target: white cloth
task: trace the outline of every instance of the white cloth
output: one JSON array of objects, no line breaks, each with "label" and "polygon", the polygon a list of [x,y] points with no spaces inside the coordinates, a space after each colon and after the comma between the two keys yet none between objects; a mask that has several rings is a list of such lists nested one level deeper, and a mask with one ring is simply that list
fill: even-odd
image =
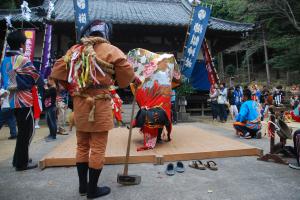
[{"label": "white cloth", "polygon": [[5,97],[1,97],[1,106],[2,110],[4,108],[10,108],[9,99],[9,91],[2,89],[0,91],[0,96],[4,95],[4,93],[7,93],[7,96]]},{"label": "white cloth", "polygon": [[238,110],[236,105],[231,105],[230,108],[230,112],[233,120],[235,120],[235,119],[238,115]]},{"label": "white cloth", "polygon": [[217,99],[218,104],[226,104],[227,100],[227,88],[222,88],[224,89],[219,89],[218,91],[219,95]]}]

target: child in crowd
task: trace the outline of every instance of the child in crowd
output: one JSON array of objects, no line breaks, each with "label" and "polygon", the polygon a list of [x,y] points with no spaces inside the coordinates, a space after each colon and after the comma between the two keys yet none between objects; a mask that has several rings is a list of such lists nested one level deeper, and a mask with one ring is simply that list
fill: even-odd
[{"label": "child in crowd", "polygon": [[241,89],[241,86],[239,85],[237,85],[234,90],[234,94],[235,104],[239,112],[242,103],[242,99],[243,93]]},{"label": "child in crowd", "polygon": [[284,98],[284,92],[282,90],[282,85],[281,87],[280,85],[276,87],[274,91],[273,97],[275,106],[282,106],[282,101]]},{"label": "child in crowd", "polygon": [[52,141],[56,139],[57,129],[56,110],[56,95],[57,97],[56,85],[54,81],[51,77],[48,77],[48,81],[44,88],[45,88],[44,95],[44,101],[45,111],[47,122],[50,132],[49,136],[48,136],[45,138],[47,142],[48,142]]},{"label": "child in crowd", "polygon": [[217,99],[219,111],[220,120],[223,124],[224,123],[227,121],[227,113],[226,109],[227,97],[227,89],[225,85],[225,83],[221,83],[219,89],[217,89],[218,93],[218,99]]},{"label": "child in crowd", "polygon": [[58,94],[56,99],[57,101],[57,108],[58,116],[57,114],[58,121],[57,119],[58,130],[57,134],[66,135],[68,134],[65,129],[66,117],[67,110],[68,106],[68,94],[67,90],[64,89],[62,85],[58,85],[59,89],[58,87],[59,94]]},{"label": "child in crowd", "polygon": [[273,98],[271,94],[270,96],[270,93],[267,87],[265,86],[263,86],[263,89],[260,97],[261,107],[261,121],[263,121],[268,115],[268,111],[271,104],[272,106]]},{"label": "child in crowd", "polygon": [[230,113],[233,121],[234,119],[234,122],[237,115],[238,115],[238,111],[235,101],[234,89],[232,86],[230,89],[229,87],[228,95],[228,99],[230,106]]},{"label": "child in crowd", "polygon": [[213,85],[212,83],[210,90],[209,96],[210,96],[211,107],[212,111],[213,119],[215,121],[217,120],[218,112],[218,105],[217,101],[218,95],[218,90],[217,92],[218,85],[216,84]]},{"label": "child in crowd", "polygon": [[116,91],[112,86],[109,91],[112,98],[111,99],[113,115],[115,118],[118,126],[124,125],[123,121],[122,120],[122,104],[123,102],[119,96]]},{"label": "child in crowd", "polygon": [[253,85],[251,88],[252,95],[251,99],[259,103],[260,103],[261,93],[261,92],[258,87],[257,85]]}]

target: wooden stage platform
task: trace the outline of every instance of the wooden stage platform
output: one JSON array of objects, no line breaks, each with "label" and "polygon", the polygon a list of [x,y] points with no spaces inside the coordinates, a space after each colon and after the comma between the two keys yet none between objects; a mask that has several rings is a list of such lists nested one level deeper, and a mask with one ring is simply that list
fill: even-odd
[{"label": "wooden stage platform", "polygon": [[[261,154],[262,150],[232,139],[218,135],[218,134],[189,125],[177,125],[173,127],[172,136],[172,141],[156,145],[155,149],[151,150],[137,152],[136,149],[143,144],[143,135],[138,132],[138,129],[134,129],[133,132],[132,142],[129,163],[148,163],[161,164],[165,162],[180,160],[185,160],[204,159],[225,157],[246,156],[257,156]],[[67,139],[42,159],[39,163],[41,170],[47,167],[62,166],[75,166],[76,137],[74,133]],[[109,132],[109,138],[106,153],[106,164],[120,164],[124,163],[128,134],[128,129],[124,128],[116,128]]]}]

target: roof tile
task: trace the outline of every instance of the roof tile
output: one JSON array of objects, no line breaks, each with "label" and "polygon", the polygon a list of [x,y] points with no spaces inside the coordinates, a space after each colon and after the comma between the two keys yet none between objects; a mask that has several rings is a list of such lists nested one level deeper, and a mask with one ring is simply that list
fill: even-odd
[{"label": "roof tile", "polygon": [[[185,0],[89,0],[89,9],[90,19],[98,19],[115,24],[132,24],[151,25],[174,26],[188,26],[191,11],[191,7],[187,6]],[[215,18],[211,17],[209,23],[208,29],[224,31],[240,32],[251,31],[253,28],[253,24],[238,23]],[[56,17],[55,21],[60,22],[73,22],[74,20],[73,0],[57,0],[55,3],[55,9]],[[4,20],[4,17],[10,13],[12,14],[12,21],[21,21],[22,19],[20,10],[0,10],[0,20]],[[41,22],[43,19],[35,14],[32,14],[31,20],[34,22]],[[40,7],[46,8],[48,4],[48,0],[45,0],[44,4]],[[33,8],[32,11],[36,13],[37,8]]]}]

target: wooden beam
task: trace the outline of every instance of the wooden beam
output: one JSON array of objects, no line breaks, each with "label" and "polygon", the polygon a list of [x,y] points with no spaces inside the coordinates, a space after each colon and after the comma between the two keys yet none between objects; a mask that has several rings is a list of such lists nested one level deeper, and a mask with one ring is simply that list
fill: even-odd
[{"label": "wooden beam", "polygon": [[[168,162],[180,160],[189,160],[230,157],[243,156],[257,156],[261,155],[261,150],[246,144],[213,133],[213,131],[197,128],[190,125],[177,125],[174,129],[171,135],[173,141],[155,145],[155,149],[144,151],[137,151],[136,148],[143,145],[143,137],[136,128],[133,133],[131,149],[130,152],[129,163],[147,163],[160,164],[167,161]],[[47,167],[68,166],[75,166],[76,144],[76,135],[72,135],[67,140],[60,144],[40,161],[39,165],[42,170]],[[125,128],[115,128],[109,134],[109,138],[106,151],[105,160],[105,164],[122,164],[125,160],[125,153],[128,134],[128,130]]]}]

